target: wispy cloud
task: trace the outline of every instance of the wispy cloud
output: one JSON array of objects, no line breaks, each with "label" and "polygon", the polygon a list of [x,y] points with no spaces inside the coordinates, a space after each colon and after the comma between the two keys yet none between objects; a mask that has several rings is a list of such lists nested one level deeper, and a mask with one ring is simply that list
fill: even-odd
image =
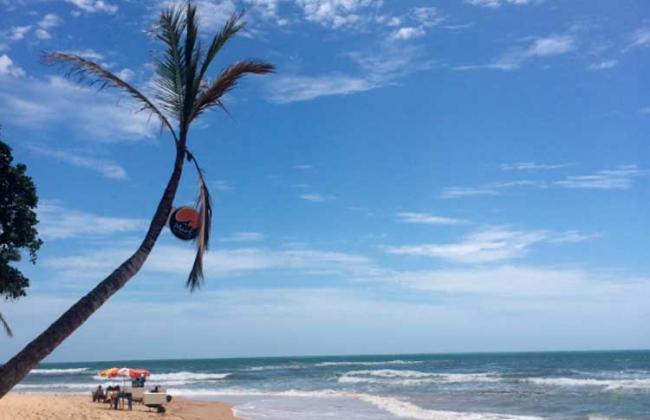
[{"label": "wispy cloud", "polygon": [[602,170],[589,175],[569,176],[562,180],[555,182],[556,185],[564,188],[585,189],[614,190],[622,190],[629,189],[632,185],[634,179],[644,176],[648,176],[649,171],[640,169],[635,165],[623,165],[616,169],[610,170]]},{"label": "wispy cloud", "polygon": [[142,231],[146,228],[148,221],[143,219],[112,217],[103,216],[83,211],[71,209],[62,206],[58,201],[42,200],[38,207],[38,217],[40,222],[38,226],[39,234],[46,240],[86,237],[103,237],[115,234]]},{"label": "wispy cloud", "polygon": [[278,103],[287,103],[312,100],[323,96],[344,95],[368,91],[396,83],[401,78],[415,72],[432,68],[433,64],[430,60],[425,59],[420,50],[414,47],[405,47],[385,46],[379,54],[355,53],[347,54],[359,69],[358,74],[332,73],[321,75],[299,75],[299,74],[280,76],[270,79],[268,86],[271,101]]},{"label": "wispy cloud", "polygon": [[322,202],[331,201],[335,199],[335,197],[330,195],[325,195],[318,193],[304,193],[306,194],[302,194],[298,195],[299,198],[306,201],[315,202]]},{"label": "wispy cloud", "polygon": [[9,39],[13,41],[18,41],[24,39],[24,38],[29,32],[32,28],[32,25],[27,25],[23,26],[19,26],[11,28],[9,35]]},{"label": "wispy cloud", "polygon": [[237,232],[230,235],[218,238],[220,242],[256,242],[265,240],[265,235],[258,232]]},{"label": "wispy cloud", "polygon": [[[371,260],[364,256],[341,252],[324,251],[304,248],[300,249],[237,248],[225,250],[209,251],[204,258],[205,277],[219,277],[244,274],[254,272],[276,270],[290,271],[304,275],[351,275],[366,278],[370,278],[381,273]],[[128,256],[130,250],[121,245],[120,247],[109,247],[71,256],[44,258],[42,264],[47,267],[54,269],[69,277],[87,278],[109,272],[121,261]],[[155,248],[143,269],[143,272],[175,274],[185,276],[195,257],[195,251],[189,247],[160,244]]]},{"label": "wispy cloud", "polygon": [[425,213],[409,212],[401,212],[397,214],[397,218],[400,223],[415,224],[440,225],[459,225],[471,223],[469,221],[462,219],[453,218],[437,216]]},{"label": "wispy cloud", "polygon": [[64,0],[67,2],[75,6],[80,10],[84,12],[91,13],[104,13],[113,14],[118,11],[118,6],[103,0]]},{"label": "wispy cloud", "polygon": [[583,234],[576,231],[572,231],[556,234],[545,230],[529,231],[521,231],[513,230],[507,227],[495,227],[479,230],[469,234],[462,240],[456,243],[440,244],[424,244],[387,247],[386,252],[390,254],[432,257],[458,263],[489,263],[519,258],[525,255],[533,245],[543,242],[552,243],[562,243],[579,242],[594,238],[596,236]]},{"label": "wispy cloud", "polygon": [[57,15],[53,13],[47,13],[38,23],[38,28],[35,32],[36,38],[43,40],[51,38],[50,30],[61,25],[64,20]]},{"label": "wispy cloud", "polygon": [[[90,140],[110,142],[122,140],[137,140],[145,138],[153,138],[157,131],[156,121],[145,112],[137,112],[137,106],[127,100],[120,101],[121,96],[107,92],[98,93],[90,88],[79,86],[63,78],[55,76],[45,80],[31,79],[12,82],[11,80],[0,83],[0,110],[3,115],[3,123],[19,125],[29,129],[42,131],[54,126],[74,131]],[[8,69],[12,69],[10,61],[0,58],[0,62],[10,63]]]},{"label": "wispy cloud", "polygon": [[546,170],[550,170],[564,168],[569,167],[574,165],[571,163],[566,163],[552,164],[532,162],[516,162],[518,163],[501,164],[500,169],[504,171],[527,171]]},{"label": "wispy cloud", "polygon": [[2,54],[0,57],[0,76],[5,76],[16,77],[16,78],[25,76],[25,71],[21,67],[17,66],[7,54]]},{"label": "wispy cloud", "polygon": [[129,179],[125,169],[117,163],[109,160],[105,160],[90,156],[85,156],[78,152],[63,150],[53,149],[41,146],[32,145],[27,148],[32,152],[41,155],[53,158],[71,165],[87,169],[100,173],[106,178],[122,180]]},{"label": "wispy cloud", "polygon": [[591,65],[587,66],[587,70],[592,71],[598,71],[607,70],[613,68],[618,65],[618,60],[612,59],[608,60],[605,60],[590,64]]},{"label": "wispy cloud", "polygon": [[314,168],[313,165],[307,164],[298,164],[293,166],[293,169],[300,170],[310,170]]},{"label": "wispy cloud", "polygon": [[630,37],[630,42],[625,50],[637,48],[646,48],[650,47],[650,27],[643,27],[636,30]]},{"label": "wispy cloud", "polygon": [[476,196],[494,196],[499,195],[504,192],[504,190],[524,187],[531,188],[545,188],[548,186],[545,182],[529,180],[518,180],[514,181],[510,181],[490,183],[474,187],[458,187],[460,186],[447,187],[443,189],[440,195],[441,198],[449,199]]},{"label": "wispy cloud", "polygon": [[515,47],[491,63],[487,64],[456,66],[455,70],[496,69],[510,71],[519,69],[526,63],[534,59],[545,58],[561,55],[571,52],[577,48],[577,41],[575,37],[570,35],[553,35],[546,37],[538,37],[529,42],[527,46],[523,47]]},{"label": "wispy cloud", "polygon": [[542,0],[465,0],[465,3],[477,6],[496,9],[504,5],[524,5],[536,3],[540,3]]},{"label": "wispy cloud", "polygon": [[211,182],[210,183],[211,187],[219,191],[229,191],[233,190],[233,188],[231,184],[226,180],[216,180]]},{"label": "wispy cloud", "polygon": [[381,1],[377,0],[296,0],[296,2],[302,9],[305,19],[309,21],[333,28],[339,28],[357,24],[364,18],[364,10],[373,7],[377,7],[381,5]]}]

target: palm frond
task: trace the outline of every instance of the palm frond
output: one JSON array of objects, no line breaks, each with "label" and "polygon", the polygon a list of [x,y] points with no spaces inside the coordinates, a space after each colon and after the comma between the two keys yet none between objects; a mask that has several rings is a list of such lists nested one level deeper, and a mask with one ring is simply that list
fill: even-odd
[{"label": "palm frond", "polygon": [[186,7],[185,22],[186,26],[185,31],[184,62],[186,70],[185,76],[183,112],[184,122],[189,125],[191,112],[198,92],[195,81],[197,74],[198,65],[201,58],[201,47],[198,38],[198,26],[196,14],[196,7],[189,2]]},{"label": "palm frond", "polygon": [[244,15],[244,11],[237,14],[233,14],[224,25],[221,31],[214,36],[203,60],[197,80],[203,80],[208,69],[215,57],[228,41],[232,38],[241,30],[245,27],[245,23],[241,21]]},{"label": "palm frond", "polygon": [[184,86],[187,70],[182,59],[184,52],[181,44],[183,32],[187,25],[180,8],[171,7],[161,13],[156,36],[166,47],[162,58],[156,60],[156,73],[158,77],[155,82],[157,87],[156,98],[162,104],[163,108],[177,120],[181,120],[184,98]]},{"label": "palm frond", "polygon": [[276,68],[272,65],[261,61],[250,60],[246,60],[228,66],[209,86],[206,90],[201,93],[195,105],[190,121],[194,119],[211,107],[216,106],[224,107],[221,98],[236,86],[238,81],[246,74],[265,74],[274,72]]},{"label": "palm frond", "polygon": [[98,64],[77,55],[58,52],[45,53],[45,62],[49,64],[66,64],[70,66],[66,76],[71,78],[75,77],[82,81],[87,80],[90,86],[99,85],[99,90],[111,87],[116,88],[128,94],[139,102],[141,106],[140,111],[147,110],[156,115],[159,119],[162,125],[169,129],[176,142],[178,140],[175,131],[164,114],[155,106],[153,102],[137,89],[128,83]]},{"label": "palm frond", "polygon": [[186,287],[193,291],[200,287],[204,278],[203,269],[203,259],[204,253],[208,250],[210,237],[212,213],[212,208],[211,197],[203,176],[202,171],[194,159],[192,155],[188,153],[188,159],[193,159],[199,175],[199,195],[197,200],[197,204],[199,209],[199,233],[195,241],[197,250],[193,266],[186,283]]},{"label": "palm frond", "polygon": [[10,327],[4,318],[1,312],[0,314],[0,323],[2,324],[3,328],[4,329],[7,336],[12,337],[14,336]]}]

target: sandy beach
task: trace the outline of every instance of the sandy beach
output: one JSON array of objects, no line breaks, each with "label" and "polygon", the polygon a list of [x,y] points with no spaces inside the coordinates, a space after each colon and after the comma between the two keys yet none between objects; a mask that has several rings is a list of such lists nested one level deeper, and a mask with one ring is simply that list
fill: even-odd
[{"label": "sandy beach", "polygon": [[0,400],[0,420],[117,420],[122,419],[137,420],[158,419],[162,417],[166,420],[239,420],[233,414],[230,405],[218,402],[206,402],[176,398],[167,406],[167,412],[164,417],[141,405],[135,404],[132,411],[126,410],[113,410],[107,404],[91,402],[90,396],[50,395],[32,395],[10,394]]}]

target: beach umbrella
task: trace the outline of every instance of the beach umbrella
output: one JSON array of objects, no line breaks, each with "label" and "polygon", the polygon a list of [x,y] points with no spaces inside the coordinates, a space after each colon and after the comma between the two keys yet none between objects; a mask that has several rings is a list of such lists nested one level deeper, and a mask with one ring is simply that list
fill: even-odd
[{"label": "beach umbrella", "polygon": [[123,367],[121,368],[114,367],[112,368],[106,369],[99,372],[98,375],[102,377],[113,378],[136,378],[149,377],[151,373],[145,369]]}]

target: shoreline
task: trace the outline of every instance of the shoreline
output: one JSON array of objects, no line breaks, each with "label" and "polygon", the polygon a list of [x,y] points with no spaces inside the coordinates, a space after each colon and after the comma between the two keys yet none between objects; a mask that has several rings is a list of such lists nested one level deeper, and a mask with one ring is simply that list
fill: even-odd
[{"label": "shoreline", "polygon": [[[91,401],[90,395],[52,394],[27,394],[11,392],[0,400],[0,420],[74,420],[78,419],[107,420],[120,419],[139,420],[156,419],[160,416],[154,411],[140,404],[133,404],[133,410],[114,410],[104,403],[95,403]],[[189,399],[181,397],[174,397],[170,403],[166,404],[167,412],[164,416],[165,420],[244,420],[234,415],[233,405],[220,402]]]}]

